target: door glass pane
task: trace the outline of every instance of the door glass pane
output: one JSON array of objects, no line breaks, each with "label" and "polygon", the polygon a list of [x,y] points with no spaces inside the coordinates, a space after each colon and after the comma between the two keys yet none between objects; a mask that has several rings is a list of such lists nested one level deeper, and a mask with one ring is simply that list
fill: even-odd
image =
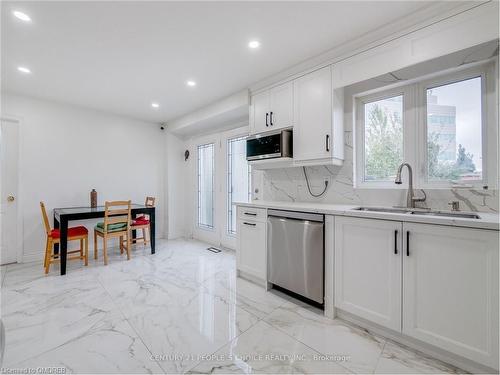
[{"label": "door glass pane", "polygon": [[203,145],[198,146],[198,226],[201,228],[212,229],[214,226],[214,143]]},{"label": "door glass pane", "polygon": [[403,161],[403,95],[400,95],[364,104],[364,181],[394,181],[398,167]]},{"label": "door glass pane", "polygon": [[435,87],[427,89],[427,162],[428,181],[482,181],[482,124],[481,101],[481,76],[462,81]]},{"label": "door glass pane", "polygon": [[229,139],[227,142],[228,162],[227,171],[228,175],[227,188],[228,193],[227,202],[227,229],[229,234],[236,234],[236,208],[234,204],[236,202],[247,202],[251,200],[250,175],[250,167],[246,159],[246,137],[239,137],[237,138]]}]

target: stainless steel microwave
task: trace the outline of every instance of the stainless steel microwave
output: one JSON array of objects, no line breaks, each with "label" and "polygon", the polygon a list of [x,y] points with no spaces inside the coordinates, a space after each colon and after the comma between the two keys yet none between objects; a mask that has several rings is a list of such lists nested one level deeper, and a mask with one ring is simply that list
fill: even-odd
[{"label": "stainless steel microwave", "polygon": [[246,152],[247,160],[254,160],[289,157],[293,157],[293,153],[292,130],[289,129],[285,130],[279,130],[272,132],[250,136],[246,139]]}]

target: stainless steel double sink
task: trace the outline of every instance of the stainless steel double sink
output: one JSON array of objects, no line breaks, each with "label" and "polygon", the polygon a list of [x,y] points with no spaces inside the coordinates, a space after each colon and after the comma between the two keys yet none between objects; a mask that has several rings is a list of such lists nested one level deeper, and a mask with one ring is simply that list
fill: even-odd
[{"label": "stainless steel double sink", "polygon": [[394,207],[390,208],[384,207],[358,207],[353,210],[360,211],[373,212],[392,213],[396,213],[412,215],[420,215],[442,217],[457,218],[476,219],[480,219],[479,215],[472,213],[451,212],[445,211],[437,211],[422,209],[418,209],[399,207]]}]

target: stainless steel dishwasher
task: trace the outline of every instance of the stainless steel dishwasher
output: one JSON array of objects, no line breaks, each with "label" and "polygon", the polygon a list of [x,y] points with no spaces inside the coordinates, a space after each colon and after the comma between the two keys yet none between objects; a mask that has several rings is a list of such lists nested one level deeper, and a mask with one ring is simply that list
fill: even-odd
[{"label": "stainless steel dishwasher", "polygon": [[268,219],[267,223],[268,229],[268,281],[273,284],[320,304],[324,303],[324,215],[318,214],[276,210],[268,210]]}]

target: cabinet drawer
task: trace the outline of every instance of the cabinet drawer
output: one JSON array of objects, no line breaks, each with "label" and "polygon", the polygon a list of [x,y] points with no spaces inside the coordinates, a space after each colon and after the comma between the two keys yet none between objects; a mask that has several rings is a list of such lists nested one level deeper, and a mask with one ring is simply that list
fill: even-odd
[{"label": "cabinet drawer", "polygon": [[265,222],[267,218],[266,211],[266,209],[264,208],[242,207],[238,207],[238,218],[244,220],[249,220],[261,222]]},{"label": "cabinet drawer", "polygon": [[238,243],[236,255],[237,255],[237,269],[251,276],[266,281],[266,223],[252,220],[238,220]]}]

